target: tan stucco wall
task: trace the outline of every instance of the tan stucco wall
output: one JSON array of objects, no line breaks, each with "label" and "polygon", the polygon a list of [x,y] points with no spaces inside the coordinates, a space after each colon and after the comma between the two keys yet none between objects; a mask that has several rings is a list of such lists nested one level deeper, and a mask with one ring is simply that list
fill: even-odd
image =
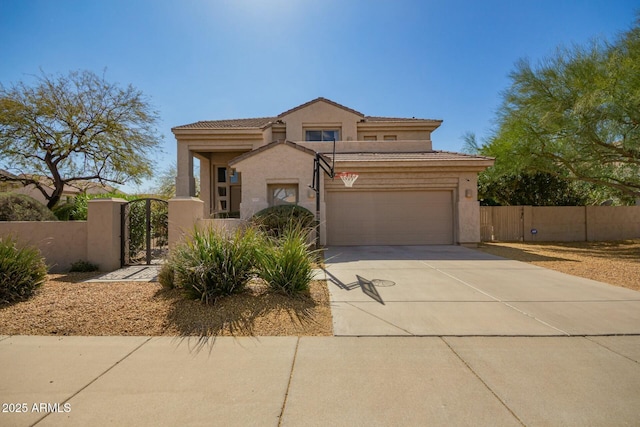
[{"label": "tan stucco wall", "polygon": [[365,141],[365,137],[370,137],[374,136],[377,138],[377,142],[382,142],[391,143],[394,141],[384,141],[385,136],[396,136],[397,141],[404,140],[423,140],[430,141],[430,132],[423,130],[403,130],[399,128],[390,127],[385,129],[369,129],[367,130],[359,129],[357,133],[357,140]]},{"label": "tan stucco wall", "polygon": [[313,156],[295,148],[282,144],[273,147],[259,154],[240,161],[234,165],[235,169],[242,173],[242,201],[240,207],[241,218],[249,218],[254,214],[268,206],[268,200],[267,185],[272,184],[298,184],[298,191],[299,205],[315,213],[315,199],[312,190],[307,186],[312,183],[313,175]]},{"label": "tan stucco wall", "polygon": [[349,111],[330,104],[323,101],[319,101],[280,117],[286,124],[286,138],[291,141],[305,141],[305,129],[324,129],[339,128],[341,131],[341,140],[357,140],[357,123],[362,117]]},{"label": "tan stucco wall", "polygon": [[168,201],[168,241],[170,249],[179,242],[189,233],[193,232],[198,221],[203,218],[204,207],[204,202],[198,198],[192,197],[183,197],[185,198],[176,197]]},{"label": "tan stucco wall", "polygon": [[95,199],[88,202],[87,253],[87,258],[89,262],[97,264],[102,271],[111,271],[120,268],[121,264],[121,205],[126,204],[125,200],[117,198],[111,198],[109,199]]},{"label": "tan stucco wall", "polygon": [[[385,152],[408,152],[431,151],[431,146],[430,141],[420,140],[410,140],[406,141],[337,141],[335,145],[336,149],[336,153],[347,153],[370,152],[384,153]],[[320,153],[332,153],[333,149],[333,142],[302,141],[295,143]]]},{"label": "tan stucco wall", "polygon": [[227,236],[232,236],[238,230],[243,228],[247,223],[247,221],[242,219],[198,219],[196,225],[199,230],[213,230],[217,233],[223,234]]},{"label": "tan stucco wall", "polygon": [[20,221],[18,222],[0,222],[0,237],[13,236],[21,245],[32,245],[38,248],[46,260],[51,272],[59,272],[68,271],[72,263],[81,260],[87,260],[87,221],[54,221],[46,222]]}]

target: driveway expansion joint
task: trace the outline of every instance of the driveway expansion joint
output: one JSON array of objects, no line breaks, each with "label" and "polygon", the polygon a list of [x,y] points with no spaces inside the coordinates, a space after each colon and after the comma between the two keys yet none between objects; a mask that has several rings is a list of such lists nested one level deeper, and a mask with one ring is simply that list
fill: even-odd
[{"label": "driveway expansion joint", "polygon": [[496,301],[515,311],[540,323],[547,327],[551,328],[567,336],[571,336],[571,334],[548,323],[522,310],[517,308],[505,301],[495,297],[488,293],[459,278],[431,265],[425,261],[419,261],[423,264],[431,268],[440,273],[445,275],[470,288]]},{"label": "driveway expansion joint", "polygon": [[410,335],[415,335],[409,331],[390,322],[386,320],[367,311],[363,310],[359,307],[355,305],[350,302],[344,302],[347,304],[361,311],[366,314],[379,320],[395,328],[405,332]]},{"label": "driveway expansion joint", "polygon": [[441,339],[449,349],[466,367],[484,386],[504,407],[522,426],[527,426],[517,415],[506,403],[479,375],[453,348],[442,336]]},{"label": "driveway expansion joint", "polygon": [[296,345],[293,356],[291,368],[286,390],[281,409],[278,419],[278,426],[281,426],[284,414],[291,385],[293,379],[295,366],[300,342],[300,337],[297,337]]},{"label": "driveway expansion joint", "polygon": [[[617,351],[591,338],[596,336],[584,336],[583,338],[587,339],[587,340],[600,346],[613,353],[639,365],[640,365],[640,361],[636,360]],[[606,336],[638,336],[638,334],[633,334],[631,335],[604,335]]]}]

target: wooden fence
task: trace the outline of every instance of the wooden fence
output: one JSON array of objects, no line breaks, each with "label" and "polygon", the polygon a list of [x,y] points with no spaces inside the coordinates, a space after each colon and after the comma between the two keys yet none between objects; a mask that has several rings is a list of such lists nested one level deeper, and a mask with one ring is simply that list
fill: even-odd
[{"label": "wooden fence", "polygon": [[480,207],[481,227],[481,241],[605,241],[635,239],[640,238],[640,206],[623,206],[619,207],[601,206],[535,207],[529,206],[507,206],[503,207]]}]

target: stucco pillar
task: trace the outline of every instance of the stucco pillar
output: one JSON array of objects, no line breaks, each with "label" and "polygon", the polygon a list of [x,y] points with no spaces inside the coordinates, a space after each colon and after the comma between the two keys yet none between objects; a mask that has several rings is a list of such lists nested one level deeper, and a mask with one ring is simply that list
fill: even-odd
[{"label": "stucco pillar", "polygon": [[192,197],[185,197],[181,198],[177,197],[168,201],[168,236],[170,248],[179,242],[187,234],[193,231],[198,220],[203,218],[204,202],[198,198]]},{"label": "stucco pillar", "polygon": [[458,202],[458,223],[458,243],[463,246],[468,246],[475,247],[480,241],[480,211],[479,202],[475,200],[462,200]]},{"label": "stucco pillar", "polygon": [[176,189],[176,197],[191,197],[195,196],[195,179],[193,175],[193,154],[189,149],[188,145],[179,143],[177,145],[177,166]]},{"label": "stucco pillar", "polygon": [[88,261],[99,266],[101,271],[112,271],[121,267],[121,207],[127,201],[119,198],[109,198],[107,199],[96,199],[88,201],[87,226],[87,255]]},{"label": "stucco pillar", "polygon": [[479,203],[477,199],[477,174],[473,173],[461,174],[458,187],[458,191],[453,193],[457,195],[458,226],[457,235],[457,243],[461,245],[475,247],[481,241],[480,224],[480,210]]},{"label": "stucco pillar", "polygon": [[200,192],[198,197],[203,201],[203,210],[204,218],[209,218],[211,214],[212,209],[211,198],[211,162],[209,158],[198,156],[200,163]]}]

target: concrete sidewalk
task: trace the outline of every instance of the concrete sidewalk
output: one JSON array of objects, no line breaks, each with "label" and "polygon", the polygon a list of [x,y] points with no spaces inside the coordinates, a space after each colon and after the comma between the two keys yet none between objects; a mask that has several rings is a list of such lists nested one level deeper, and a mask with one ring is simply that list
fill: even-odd
[{"label": "concrete sidewalk", "polygon": [[[273,426],[471,425],[475,426],[540,425],[637,425],[640,415],[640,336],[574,337],[306,337],[219,338],[201,342],[197,338],[143,337],[58,337],[18,336],[0,338],[0,400],[3,404],[0,426],[173,425]],[[17,405],[26,412],[15,413]]]},{"label": "concrete sidewalk", "polygon": [[362,246],[358,247],[329,247],[326,253],[326,276],[330,293],[335,335],[342,336],[570,336],[640,334],[640,292],[561,273],[525,263],[504,259],[460,246]]}]

